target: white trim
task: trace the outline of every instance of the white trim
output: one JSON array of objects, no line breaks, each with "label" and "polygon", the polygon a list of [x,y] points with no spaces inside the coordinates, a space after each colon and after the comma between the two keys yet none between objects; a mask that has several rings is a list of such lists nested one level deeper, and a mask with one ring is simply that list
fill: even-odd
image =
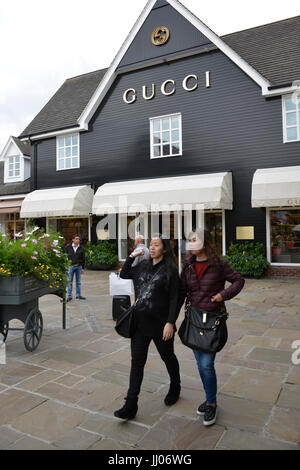
[{"label": "white trim", "polygon": [[[38,140],[45,138],[53,137],[62,136],[68,133],[68,134],[71,133],[72,134],[81,132],[87,130],[87,128],[80,126],[82,127],[78,127],[77,125],[77,127],[66,129],[61,130],[57,131],[47,132],[42,134],[31,136],[30,137],[31,141]],[[19,139],[22,140],[27,140],[27,138],[23,139]]]},{"label": "white trim", "polygon": [[273,90],[263,91],[262,95],[268,97],[278,96],[279,95],[290,94],[296,91],[300,92],[299,91],[299,86],[295,86],[292,85],[288,87],[278,88]]},{"label": "white trim", "polygon": [[[77,133],[67,133],[63,135],[60,135],[56,137],[56,171],[66,171],[80,168],[80,135],[77,131]],[[72,159],[77,157],[78,161],[78,166],[72,166],[69,168],[60,168],[58,167],[59,157],[58,152],[59,154],[59,147],[58,143],[60,138],[65,138],[70,137],[71,139],[75,136],[77,136],[78,140],[78,145],[77,143],[78,149],[78,155],[76,156],[72,156],[68,157],[64,156],[63,159],[65,163],[66,158],[70,158],[72,164]],[[71,143],[71,149],[73,146],[71,141]],[[66,146],[62,147],[65,148],[65,147]]]},{"label": "white trim", "polygon": [[[225,216],[225,211],[226,210],[222,209],[222,255],[225,256],[226,256],[226,233]],[[213,211],[216,212],[218,211]]]},{"label": "white trim", "polygon": [[300,122],[299,117],[300,111],[300,107],[297,103],[298,103],[298,100],[297,100],[296,107],[295,111],[290,111],[291,112],[295,112],[296,114],[296,125],[288,127],[296,127],[297,137],[297,139],[293,140],[288,140],[287,137],[287,130],[286,115],[288,111],[286,111],[285,100],[287,98],[292,97],[292,94],[288,95],[282,95],[282,102],[283,132],[283,143],[287,143],[298,142],[300,141]]},{"label": "white trim", "polygon": [[0,201],[5,200],[16,199],[20,199],[25,198],[27,194],[15,194],[17,195],[12,195],[4,196],[0,195]]},{"label": "white trim", "polygon": [[150,13],[153,7],[157,0],[149,0],[130,32],[110,66],[100,83],[86,107],[77,121],[80,126],[87,126],[90,120],[95,112],[114,81],[117,75],[116,70],[119,64],[126,53],[138,32],[146,19]]}]

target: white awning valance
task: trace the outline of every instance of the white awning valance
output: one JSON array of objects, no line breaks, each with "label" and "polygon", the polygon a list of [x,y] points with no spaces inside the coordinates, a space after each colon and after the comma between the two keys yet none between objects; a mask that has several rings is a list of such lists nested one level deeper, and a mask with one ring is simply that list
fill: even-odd
[{"label": "white awning valance", "polygon": [[92,212],[97,215],[121,213],[150,212],[184,210],[184,205],[192,205],[194,209],[201,208],[197,205],[203,205],[203,209],[232,209],[232,174],[229,172],[222,173],[182,176],[176,177],[136,180],[105,184],[98,189],[95,195],[93,205]]},{"label": "white awning valance", "polygon": [[54,188],[42,190],[37,190],[32,192],[26,196],[22,204],[21,211],[21,218],[33,218],[57,216],[87,216],[91,213],[94,191],[88,186],[76,186],[72,187]]},{"label": "white awning valance", "polygon": [[254,173],[252,185],[252,207],[272,207],[295,206],[300,205],[300,166],[293,166],[291,167],[283,167],[263,169],[259,169]]}]

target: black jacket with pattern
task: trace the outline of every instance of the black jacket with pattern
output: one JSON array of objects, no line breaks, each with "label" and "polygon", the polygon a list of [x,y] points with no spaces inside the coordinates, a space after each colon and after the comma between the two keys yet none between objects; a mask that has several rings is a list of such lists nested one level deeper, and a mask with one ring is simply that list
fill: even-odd
[{"label": "black jacket with pattern", "polygon": [[132,266],[134,258],[128,257],[124,264],[120,274],[120,278],[133,280],[137,302],[136,309],[135,307],[137,327],[144,335],[149,337],[162,336],[163,330],[166,323],[172,323],[174,326],[178,316],[178,306],[180,282],[178,272],[175,267],[168,281],[167,275],[167,268],[164,259],[155,265],[153,265],[152,260],[146,260],[133,267]]}]

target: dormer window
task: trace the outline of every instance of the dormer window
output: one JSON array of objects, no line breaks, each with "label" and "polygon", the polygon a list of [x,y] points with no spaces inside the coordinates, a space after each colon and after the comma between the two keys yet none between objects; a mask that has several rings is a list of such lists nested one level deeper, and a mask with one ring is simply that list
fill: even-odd
[{"label": "dormer window", "polygon": [[15,183],[23,182],[29,178],[30,178],[30,145],[28,142],[19,140],[18,138],[11,136],[8,141],[3,151],[0,155],[0,160],[4,161],[4,184]]},{"label": "dormer window", "polygon": [[8,159],[8,178],[19,178],[20,176],[20,155],[15,155],[17,156],[9,156]]}]

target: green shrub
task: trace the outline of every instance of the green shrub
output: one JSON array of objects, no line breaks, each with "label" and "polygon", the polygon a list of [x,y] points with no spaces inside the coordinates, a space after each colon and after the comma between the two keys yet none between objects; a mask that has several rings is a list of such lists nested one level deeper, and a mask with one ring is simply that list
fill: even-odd
[{"label": "green shrub", "polygon": [[93,245],[89,241],[86,246],[86,264],[91,266],[94,265],[107,265],[114,266],[118,261],[117,249],[115,244],[110,242],[106,240],[102,240],[97,245]]},{"label": "green shrub", "polygon": [[235,244],[231,243],[226,256],[227,261],[229,262],[233,269],[240,273],[242,276],[258,278],[262,277],[266,270],[269,264],[265,255],[265,246],[261,243],[247,242],[245,243],[237,243]]}]

